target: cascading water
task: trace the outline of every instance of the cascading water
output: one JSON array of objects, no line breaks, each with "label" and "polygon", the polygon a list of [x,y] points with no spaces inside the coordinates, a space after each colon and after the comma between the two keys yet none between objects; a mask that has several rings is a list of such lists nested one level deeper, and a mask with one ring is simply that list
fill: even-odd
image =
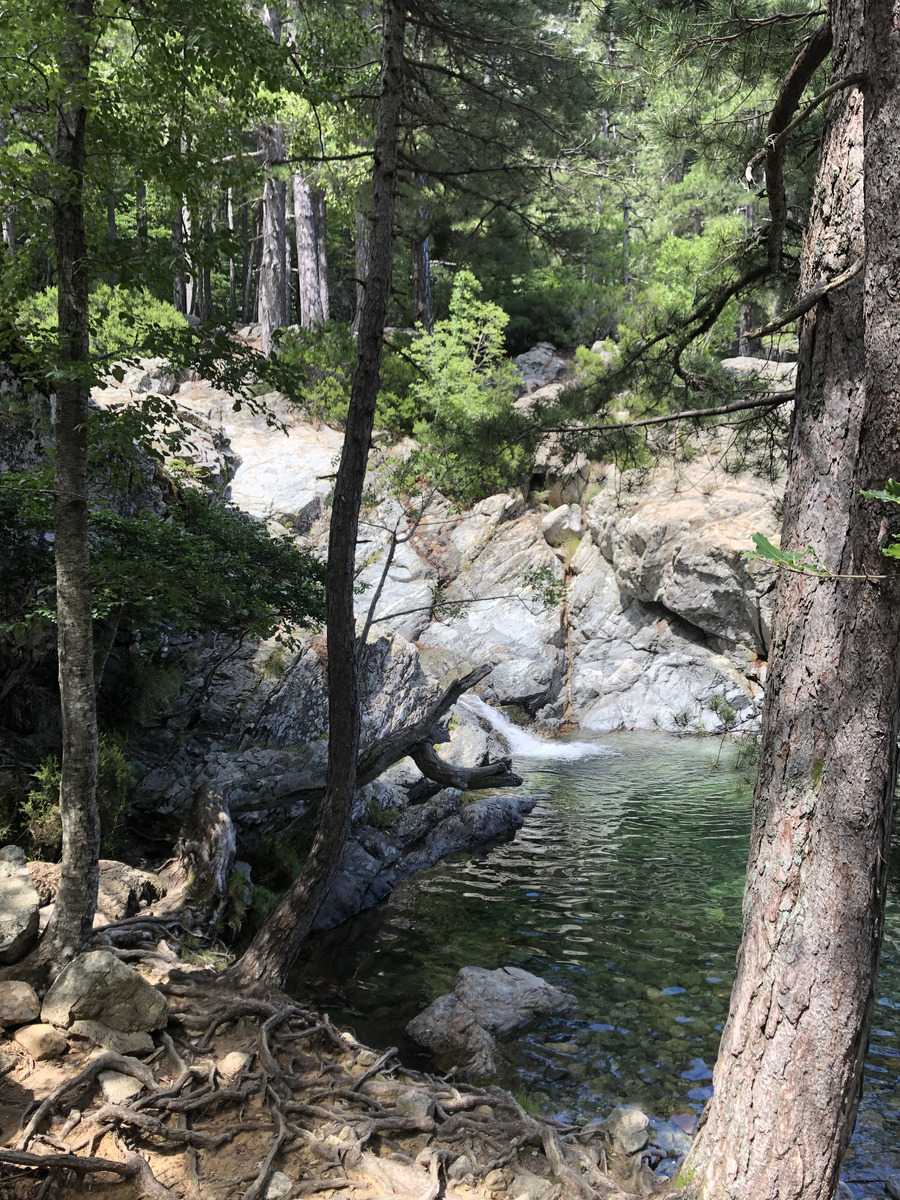
[{"label": "cascading water", "polygon": [[489,705],[478,696],[469,694],[465,696],[458,702],[458,706],[478,717],[487,721],[491,726],[506,742],[513,757],[534,759],[574,761],[588,756],[617,756],[618,752],[597,743],[551,741],[538,737],[525,728],[516,725],[500,710]]}]

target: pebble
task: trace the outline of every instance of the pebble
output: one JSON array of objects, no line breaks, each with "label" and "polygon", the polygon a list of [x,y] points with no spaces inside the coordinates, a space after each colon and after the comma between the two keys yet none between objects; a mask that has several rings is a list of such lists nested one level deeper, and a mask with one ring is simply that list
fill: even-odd
[{"label": "pebble", "polygon": [[484,1179],[484,1185],[489,1191],[496,1192],[505,1191],[507,1187],[507,1179],[503,1171],[499,1169],[494,1169]]},{"label": "pebble", "polygon": [[216,1068],[222,1076],[229,1078],[234,1077],[250,1063],[252,1057],[248,1054],[240,1051],[231,1051],[216,1061]]},{"label": "pebble", "polygon": [[129,1075],[114,1071],[104,1071],[99,1073],[99,1080],[104,1097],[109,1104],[126,1105],[143,1090],[143,1086],[139,1080]]},{"label": "pebble", "polygon": [[68,1050],[68,1044],[65,1037],[51,1025],[37,1023],[17,1029],[14,1035],[16,1041],[37,1061],[49,1060],[60,1056]]},{"label": "pebble", "polygon": [[453,1160],[446,1171],[449,1179],[456,1180],[460,1180],[473,1173],[473,1164],[467,1156],[463,1155]]},{"label": "pebble", "polygon": [[293,1184],[289,1177],[282,1171],[277,1171],[271,1177],[265,1193],[266,1200],[279,1200],[291,1190]]}]

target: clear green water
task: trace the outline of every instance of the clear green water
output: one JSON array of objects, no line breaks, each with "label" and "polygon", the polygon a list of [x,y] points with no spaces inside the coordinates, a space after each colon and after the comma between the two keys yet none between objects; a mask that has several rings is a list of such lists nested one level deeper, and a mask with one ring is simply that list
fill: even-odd
[{"label": "clear green water", "polygon": [[[617,756],[564,761],[519,760],[516,764],[539,803],[515,839],[469,856],[457,856],[403,885],[386,902],[318,939],[295,979],[293,991],[316,999],[371,1045],[396,1045],[410,1064],[428,1065],[402,1032],[406,1021],[449,988],[463,965],[523,967],[575,993],[579,1005],[572,1013],[534,1025],[504,1046],[499,1084],[529,1095],[543,1111],[577,1119],[604,1113],[617,1103],[633,1104],[662,1119],[678,1113],[699,1113],[710,1093],[710,1079],[733,980],[749,829],[750,782],[733,766],[734,747],[725,747],[713,769],[718,743],[645,734],[621,734],[601,739]],[[895,855],[879,1001],[866,1074],[867,1091],[845,1175],[857,1196],[883,1197],[883,1180],[900,1167],[898,1074],[900,1070],[900,908]]]}]

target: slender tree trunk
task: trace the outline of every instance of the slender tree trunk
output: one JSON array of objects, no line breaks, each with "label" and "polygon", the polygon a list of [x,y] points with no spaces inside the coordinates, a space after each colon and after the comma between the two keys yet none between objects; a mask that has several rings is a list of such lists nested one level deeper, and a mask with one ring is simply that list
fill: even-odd
[{"label": "slender tree trunk", "polygon": [[173,307],[180,313],[184,314],[188,312],[186,280],[183,265],[184,241],[184,234],[181,209],[179,207],[173,220],[171,236],[173,251],[178,262],[173,275]]},{"label": "slender tree trunk", "polygon": [[404,0],[385,0],[382,10],[383,33],[382,66],[373,172],[372,223],[373,234],[368,282],[357,342],[357,354],[344,443],[334,491],[326,582],[328,651],[329,747],[325,797],[319,825],[307,863],[284,899],[260,930],[247,952],[228,974],[242,986],[261,981],[282,985],[334,881],[350,824],[360,737],[360,711],[354,611],[354,570],[359,514],[376,404],[383,332],[390,289],[405,18]]},{"label": "slender tree trunk", "polygon": [[322,310],[318,271],[317,226],[312,187],[299,172],[293,175],[293,189],[298,269],[298,283],[300,306],[300,323],[303,328],[311,328],[321,325],[324,319]]},{"label": "slender tree trunk", "polygon": [[[229,314],[232,322],[237,321],[237,274],[233,248],[229,258]],[[226,218],[229,231],[233,238],[235,230],[234,205],[234,195],[233,188],[228,187],[226,193]]]},{"label": "slender tree trunk", "polygon": [[327,202],[325,192],[321,187],[315,194],[317,266],[320,303],[323,319],[327,323],[330,319],[330,307],[327,239]]},{"label": "slender tree trunk", "polygon": [[[141,259],[145,260],[149,250],[148,222],[146,204],[146,185],[142,182],[138,187],[135,196],[135,216],[138,250]],[[143,282],[147,283],[147,273],[146,266],[142,266],[141,275]]]},{"label": "slender tree trunk", "polygon": [[866,70],[866,102],[858,90],[842,90],[828,125],[804,256],[802,287],[840,272],[867,249],[866,272],[826,297],[804,319],[782,543],[787,549],[811,546],[832,571],[864,578],[824,579],[784,572],[779,583],[777,627],[765,707],[738,971],[714,1076],[714,1101],[681,1173],[692,1194],[714,1200],[830,1200],[837,1186],[840,1164],[854,1127],[873,1008],[882,925],[892,799],[895,786],[900,676],[900,588],[893,563],[882,556],[890,514],[859,492],[900,476],[900,329],[885,298],[900,273],[900,99],[895,11],[887,0],[837,0],[832,6],[835,78]]},{"label": "slender tree trunk", "polygon": [[356,237],[355,246],[356,278],[356,307],[350,331],[355,334],[359,332],[369,271],[370,255],[370,235],[369,218],[364,212],[357,210],[355,214]]},{"label": "slender tree trunk", "polygon": [[16,249],[14,222],[11,214],[8,213],[3,216],[2,223],[2,234],[3,240],[7,253],[11,256],[15,255]]},{"label": "slender tree trunk", "polygon": [[191,253],[192,227],[192,213],[185,202],[181,210],[182,249],[185,254],[187,269],[183,277],[185,296],[185,313],[190,315],[195,313],[195,308],[197,297],[197,282]]},{"label": "slender tree trunk", "polygon": [[62,824],[62,860],[59,891],[51,919],[38,952],[38,960],[58,971],[80,949],[91,930],[98,890],[100,831],[96,800],[97,760],[97,726],[94,687],[93,640],[87,506],[87,433],[89,397],[84,368],[88,359],[88,267],[83,208],[87,79],[89,70],[93,0],[66,0],[62,10],[67,27],[60,49],[60,90],[56,108],[54,162],[59,175],[52,206],[58,289],[59,353],[55,423],[55,549],[57,584],[58,649],[63,738],[60,801]]},{"label": "slender tree trunk", "polygon": [[262,244],[258,296],[258,319],[261,326],[261,348],[264,355],[270,355],[274,345],[273,332],[289,323],[289,315],[285,308],[285,219],[286,185],[274,176],[271,163],[284,160],[284,133],[279,126],[266,126],[260,133],[260,142],[265,153],[262,213]]}]

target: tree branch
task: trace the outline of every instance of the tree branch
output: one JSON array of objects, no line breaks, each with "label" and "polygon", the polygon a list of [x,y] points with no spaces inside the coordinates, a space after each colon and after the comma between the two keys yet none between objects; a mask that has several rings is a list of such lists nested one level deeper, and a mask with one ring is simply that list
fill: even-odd
[{"label": "tree branch", "polygon": [[820,284],[810,290],[793,306],[767,324],[750,331],[746,336],[748,340],[764,337],[788,324],[814,307],[823,296],[850,281],[865,266],[862,257],[844,272],[825,283]]},{"label": "tree branch", "polygon": [[700,408],[631,421],[594,426],[563,426],[547,428],[543,433],[570,433],[574,434],[608,432],[659,424],[669,423],[674,421],[728,414],[734,412],[763,408],[773,408],[786,403],[794,397],[794,389],[773,393],[757,400],[743,401],[711,408]]}]

